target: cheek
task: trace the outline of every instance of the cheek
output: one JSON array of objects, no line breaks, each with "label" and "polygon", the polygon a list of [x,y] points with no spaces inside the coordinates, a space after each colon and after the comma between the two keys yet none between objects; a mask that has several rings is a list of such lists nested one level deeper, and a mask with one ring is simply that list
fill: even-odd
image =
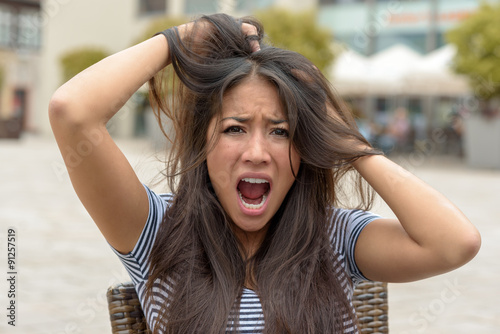
[{"label": "cheek", "polygon": [[295,177],[298,173],[300,168],[300,162],[301,164],[300,158],[298,154],[293,148],[289,155],[288,146],[286,149],[282,149],[281,154],[279,159],[280,161],[278,167],[280,171],[279,173],[280,175],[281,183],[280,190],[287,192],[295,181]]},{"label": "cheek", "polygon": [[215,170],[211,172],[209,169],[209,174],[211,182],[217,194],[225,193],[223,189],[227,189],[230,185],[230,180],[229,173],[223,170]]},{"label": "cheek", "polygon": [[223,189],[227,189],[231,183],[229,167],[231,158],[228,150],[224,149],[219,142],[211,151],[207,156],[207,167],[210,179],[214,188],[217,193],[223,192]]}]

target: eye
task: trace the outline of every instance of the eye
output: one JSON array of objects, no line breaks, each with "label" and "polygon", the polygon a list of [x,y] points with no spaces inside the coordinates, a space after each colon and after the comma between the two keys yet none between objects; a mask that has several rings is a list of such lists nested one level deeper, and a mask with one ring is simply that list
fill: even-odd
[{"label": "eye", "polygon": [[282,137],[288,138],[289,137],[289,133],[287,129],[281,128],[277,128],[273,129],[272,133],[277,136]]},{"label": "eye", "polygon": [[228,134],[235,133],[239,133],[243,132],[243,131],[240,126],[235,126],[233,125],[228,127],[222,132],[226,133],[230,133]]}]

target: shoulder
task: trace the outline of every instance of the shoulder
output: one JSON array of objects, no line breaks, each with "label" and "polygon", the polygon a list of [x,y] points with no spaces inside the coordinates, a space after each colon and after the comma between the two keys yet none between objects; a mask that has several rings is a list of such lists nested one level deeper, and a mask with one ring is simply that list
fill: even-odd
[{"label": "shoulder", "polygon": [[346,271],[351,280],[355,284],[366,279],[358,267],[355,261],[355,247],[359,237],[364,228],[371,222],[382,217],[368,211],[336,208],[330,208],[329,215],[330,241],[336,255],[342,266]]},{"label": "shoulder", "polygon": [[340,231],[348,229],[350,230],[355,229],[361,229],[373,220],[382,218],[376,214],[371,212],[358,209],[345,209],[343,208],[329,207],[327,218],[329,227],[332,233],[340,232]]},{"label": "shoulder", "polygon": [[346,244],[352,246],[357,240],[362,230],[371,222],[382,217],[369,211],[365,211],[357,209],[347,209],[332,207],[328,211],[328,217],[327,215],[330,240],[335,247],[335,249],[341,253],[344,253]]},{"label": "shoulder", "polygon": [[146,185],[143,185],[147,192],[150,206],[150,211],[156,207],[160,207],[164,210],[172,205],[173,202],[175,197],[173,193],[158,193],[154,191]]}]

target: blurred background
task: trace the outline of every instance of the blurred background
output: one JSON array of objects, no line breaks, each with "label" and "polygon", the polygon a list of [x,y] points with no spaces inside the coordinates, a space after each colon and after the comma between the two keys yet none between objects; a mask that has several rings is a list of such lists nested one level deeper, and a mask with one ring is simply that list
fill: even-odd
[{"label": "blurred background", "polygon": [[[499,216],[500,161],[500,1],[447,0],[69,0],[0,0],[0,247],[6,248],[6,230],[12,226],[18,233],[19,274],[18,287],[18,325],[13,328],[0,319],[0,333],[110,333],[105,294],[106,286],[129,279],[75,195],[50,129],[47,108],[51,95],[60,85],[85,68],[107,56],[148,38],[157,32],[204,14],[223,12],[236,16],[254,15],[263,22],[269,43],[300,52],[313,61],[330,81],[356,117],[361,131],[372,144],[451,198],[479,228],[483,236],[483,249],[472,263],[454,272],[421,282],[389,286],[391,333],[496,333],[500,325],[500,309],[495,299],[500,293],[496,287],[500,270],[494,255],[500,251],[496,244],[500,231],[493,218]],[[135,94],[111,121],[108,128],[144,182],[148,183],[158,179],[164,140],[149,105],[146,86]],[[0,310],[7,304],[7,285],[3,278],[0,282]],[[382,202],[375,209],[386,216],[392,214]],[[0,252],[0,268],[6,268],[6,251]]]}]

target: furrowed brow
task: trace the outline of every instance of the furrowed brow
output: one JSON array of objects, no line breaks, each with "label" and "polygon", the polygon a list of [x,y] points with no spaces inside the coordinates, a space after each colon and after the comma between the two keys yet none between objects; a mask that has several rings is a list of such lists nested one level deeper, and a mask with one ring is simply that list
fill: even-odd
[{"label": "furrowed brow", "polygon": [[224,121],[230,119],[234,120],[238,122],[242,123],[246,122],[250,120],[249,118],[244,118],[234,116],[230,117],[226,117],[221,120]]},{"label": "furrowed brow", "polygon": [[288,121],[284,119],[275,119],[277,120],[270,119],[269,121],[274,124],[277,125],[283,123],[288,123]]},{"label": "furrowed brow", "polygon": [[[238,122],[243,123],[247,122],[251,119],[250,118],[246,118],[234,116],[230,116],[232,117],[226,117],[221,120],[222,121],[224,121],[230,119],[234,120]],[[276,125],[279,124],[283,123],[287,123],[289,122],[285,119],[268,119],[269,122]]]}]

